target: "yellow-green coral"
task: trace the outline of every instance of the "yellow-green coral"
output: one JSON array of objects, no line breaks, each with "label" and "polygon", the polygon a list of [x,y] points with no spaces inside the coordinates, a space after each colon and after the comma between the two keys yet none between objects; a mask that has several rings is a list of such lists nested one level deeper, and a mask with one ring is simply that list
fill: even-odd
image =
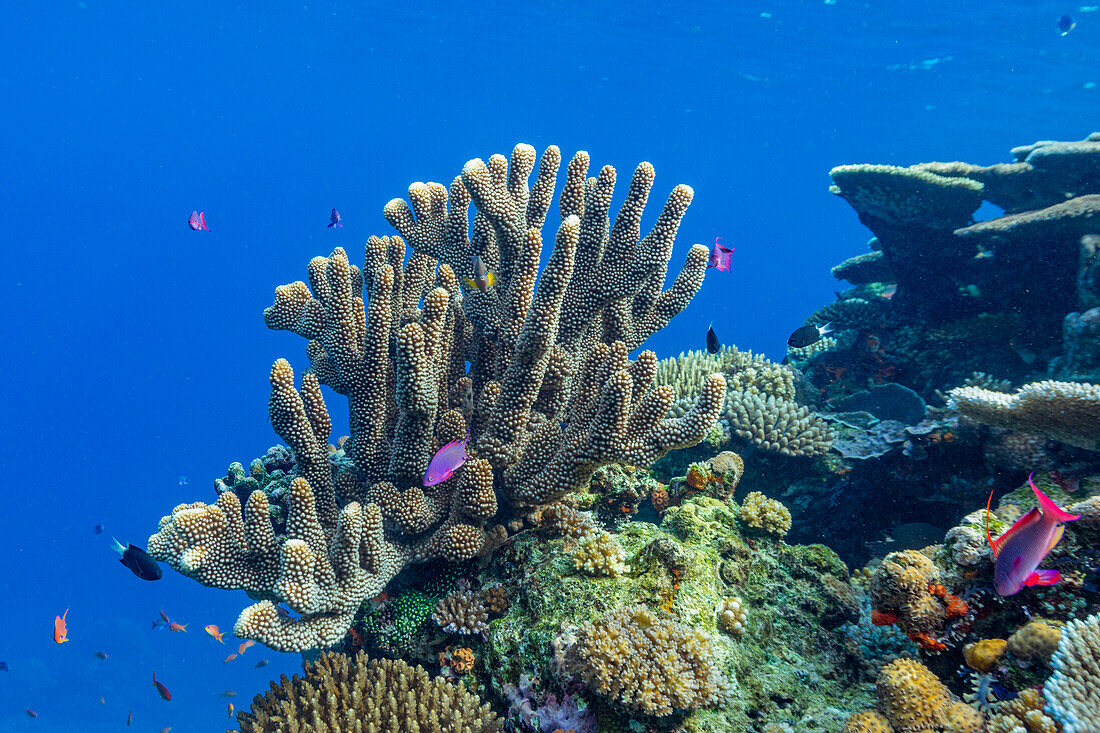
[{"label": "yellow-green coral", "polygon": [[783,538],[790,529],[792,521],[790,512],[784,505],[775,499],[771,499],[759,492],[750,492],[745,498],[740,507],[738,518],[748,526]]},{"label": "yellow-green coral", "polygon": [[602,530],[583,535],[577,542],[577,546],[573,553],[573,560],[575,568],[589,575],[614,577],[623,573],[626,569],[624,551],[612,534]]},{"label": "yellow-green coral", "polygon": [[724,600],[718,614],[718,628],[735,637],[740,637],[744,632],[747,624],[748,610],[741,598],[735,596]]}]

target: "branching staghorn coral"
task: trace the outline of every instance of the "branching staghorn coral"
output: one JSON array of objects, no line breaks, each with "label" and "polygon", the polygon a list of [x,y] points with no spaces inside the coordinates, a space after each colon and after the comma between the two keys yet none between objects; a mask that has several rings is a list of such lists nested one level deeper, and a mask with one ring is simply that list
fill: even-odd
[{"label": "branching staghorn coral", "polygon": [[[263,492],[253,492],[244,505],[229,491],[214,504],[178,505],[149,540],[149,553],[207,586],[246,590],[260,602],[243,610],[233,631],[279,650],[297,651],[339,643],[362,601],[378,593],[406,564],[436,559],[467,561],[484,550],[487,524],[504,502],[506,511],[547,504],[586,484],[597,467],[614,462],[646,467],[669,450],[696,444],[705,437],[719,414],[727,386],[721,374],[704,377],[696,404],[679,418],[665,417],[676,396],[673,388],[653,385],[658,359],[645,350],[632,362],[627,355],[686,306],[702,282],[709,251],[696,244],[669,290],[662,289],[678,225],[693,195],[689,187],[676,186],[650,233],[641,237],[640,220],[654,179],[651,165],[640,164],[614,222],[608,217],[616,172],[609,165],[589,180],[587,153],[577,153],[567,167],[553,252],[540,274],[542,230],[551,205],[561,153],[553,146],[544,153],[531,188],[535,149],[518,144],[511,156],[469,161],[448,189],[437,183],[413,183],[408,203],[397,198],[385,206],[385,216],[401,236],[369,238],[363,269],[351,264],[342,248],[308,263],[309,282],[279,286],[264,323],[305,337],[311,366],[296,389],[290,363],[280,359],[271,370],[271,424],[295,454],[297,475],[289,492],[286,536],[275,536]],[[348,399],[351,436],[344,448],[352,466],[341,469],[328,459],[329,414],[320,389],[322,384]],[[437,448],[468,433],[471,459],[447,481],[425,488],[422,477]],[[463,293],[458,278],[469,275],[474,254],[499,275],[495,286]],[[278,612],[279,601],[301,615],[295,621]],[[406,239],[414,251],[405,262]]]}]

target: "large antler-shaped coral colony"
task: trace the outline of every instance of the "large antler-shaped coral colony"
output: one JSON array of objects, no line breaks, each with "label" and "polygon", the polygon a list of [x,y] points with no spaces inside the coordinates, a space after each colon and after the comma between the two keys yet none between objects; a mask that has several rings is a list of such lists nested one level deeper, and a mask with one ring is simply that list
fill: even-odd
[{"label": "large antler-shaped coral colony", "polygon": [[[295,475],[285,496],[285,534],[277,534],[267,494],[254,490],[243,505],[234,491],[223,492],[215,504],[183,504],[164,517],[148,544],[150,555],[208,586],[244,590],[260,601],[242,611],[233,631],[278,650],[297,651],[334,645],[344,637],[362,601],[377,594],[408,564],[437,558],[463,562],[482,552],[488,520],[556,500],[587,483],[596,468],[613,462],[647,467],[669,450],[696,444],[706,436],[723,407],[726,385],[720,373],[705,378],[694,406],[679,418],[667,417],[676,396],[671,386],[653,386],[658,360],[650,350],[627,356],[686,306],[703,282],[709,250],[695,244],[670,289],[662,290],[678,226],[694,193],[685,184],[674,188],[650,233],[641,237],[641,219],[655,176],[651,164],[639,164],[613,224],[608,216],[617,173],[610,165],[588,178],[588,153],[578,152],[568,164],[558,206],[560,219],[551,256],[539,273],[544,223],[551,205],[562,154],[553,145],[542,154],[532,187],[527,184],[537,162],[534,148],[521,144],[510,155],[470,160],[448,189],[437,183],[413,183],[408,200],[394,199],[383,212],[399,236],[370,237],[362,270],[340,249],[308,263],[308,281],[281,286],[263,318],[271,329],[292,331],[306,338],[310,366],[296,389],[291,365],[281,358],[271,369],[270,420],[295,455]],[[331,423],[320,385],[348,398],[350,462],[329,461]],[[424,473],[437,448],[468,433],[470,460],[445,482],[424,488]],[[496,274],[496,283],[486,290],[460,290],[475,254]],[[296,620],[278,612],[279,601],[301,615]]]}]

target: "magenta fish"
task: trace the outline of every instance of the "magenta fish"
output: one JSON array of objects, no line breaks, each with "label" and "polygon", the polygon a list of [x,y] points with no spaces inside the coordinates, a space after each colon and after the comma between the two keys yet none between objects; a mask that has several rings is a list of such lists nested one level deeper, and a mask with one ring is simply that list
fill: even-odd
[{"label": "magenta fish", "polygon": [[1079,515],[1072,515],[1061,509],[1034,484],[1031,474],[1028,480],[1039,504],[1020,517],[1009,529],[995,540],[989,534],[988,513],[992,495],[987,503],[986,527],[987,537],[995,558],[994,571],[994,582],[997,593],[1002,596],[1013,595],[1026,586],[1056,584],[1062,579],[1059,570],[1038,570],[1038,566],[1061,539],[1065,528],[1063,522],[1079,519]]},{"label": "magenta fish", "polygon": [[730,271],[730,257],[734,249],[724,247],[719,242],[720,237],[716,237],[714,244],[711,249],[707,268],[714,267],[721,271]]},{"label": "magenta fish", "polygon": [[468,430],[466,437],[451,442],[440,448],[432,459],[424,476],[423,483],[424,487],[436,485],[450,478],[454,472],[464,464],[469,458],[466,452],[466,447],[471,435]]},{"label": "magenta fish", "polygon": [[196,231],[200,230],[209,231],[205,221],[204,212],[202,211],[192,211],[188,219],[188,224],[191,229]]},{"label": "magenta fish", "polygon": [[342,228],[343,226],[341,222],[342,218],[340,214],[334,206],[331,211],[330,218],[330,222],[326,228],[331,228],[337,226]]}]

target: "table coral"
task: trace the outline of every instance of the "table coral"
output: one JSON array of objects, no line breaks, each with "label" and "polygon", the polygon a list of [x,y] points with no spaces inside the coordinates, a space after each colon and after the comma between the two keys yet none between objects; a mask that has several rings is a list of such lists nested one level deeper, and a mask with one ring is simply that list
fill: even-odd
[{"label": "table coral", "polygon": [[1037,432],[1064,443],[1100,452],[1100,385],[1067,382],[1043,381],[1025,385],[1017,394],[1009,395],[973,387],[961,387],[949,391],[952,404],[961,414],[983,423],[1018,430]]},{"label": "table coral", "polygon": [[[289,361],[278,359],[271,370],[270,421],[295,456],[285,538],[274,533],[264,492],[255,490],[244,503],[228,491],[214,504],[179,505],[149,540],[149,554],[208,586],[246,590],[260,602],[242,611],[234,631],[283,652],[333,645],[344,636],[357,608],[409,564],[441,558],[455,562],[474,558],[486,547],[485,525],[504,504],[506,512],[546,504],[584,486],[598,467],[615,462],[647,467],[669,450],[696,444],[707,436],[721,409],[726,389],[722,374],[704,376],[696,403],[680,417],[665,417],[677,395],[670,386],[652,387],[658,361],[651,351],[627,356],[686,306],[703,282],[708,248],[694,245],[669,289],[663,287],[678,226],[694,194],[688,186],[675,187],[649,233],[642,237],[640,222],[655,176],[648,162],[637,167],[614,223],[609,214],[617,173],[607,165],[590,182],[586,152],[568,161],[552,254],[539,272],[543,233],[562,156],[556,147],[547,148],[529,187],[536,160],[534,148],[518,144],[511,155],[470,160],[450,185],[413,183],[406,200],[390,200],[383,214],[401,236],[369,238],[363,268],[354,266],[342,248],[309,261],[308,279],[276,288],[275,301],[263,314],[269,328],[294,332],[306,339],[310,367],[297,387]],[[469,434],[469,461],[444,483],[423,487],[424,471],[439,446]],[[331,421],[320,385],[348,399],[350,438],[342,448],[351,459],[348,467],[329,461]],[[475,253],[497,274],[498,284],[486,292],[460,288]],[[274,602],[284,602],[301,615],[294,621],[277,614]]]}]

